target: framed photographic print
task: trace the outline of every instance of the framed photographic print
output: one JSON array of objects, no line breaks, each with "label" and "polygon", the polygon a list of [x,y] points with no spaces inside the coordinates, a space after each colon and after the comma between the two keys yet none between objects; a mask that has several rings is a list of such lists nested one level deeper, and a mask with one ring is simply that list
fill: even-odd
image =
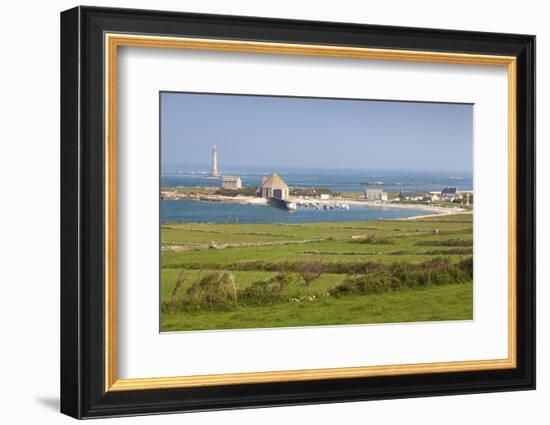
[{"label": "framed photographic print", "polygon": [[78,7],[61,13],[61,160],[62,166],[61,411],[80,418],[531,389],[535,387],[535,281],[534,36],[88,7]]}]

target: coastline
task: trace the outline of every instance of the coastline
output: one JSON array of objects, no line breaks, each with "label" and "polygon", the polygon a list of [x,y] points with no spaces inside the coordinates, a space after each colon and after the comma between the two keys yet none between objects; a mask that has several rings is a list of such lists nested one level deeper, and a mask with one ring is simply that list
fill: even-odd
[{"label": "coastline", "polygon": [[[468,209],[457,207],[446,207],[434,205],[416,204],[407,204],[392,202],[370,201],[358,199],[335,198],[333,199],[315,199],[315,203],[322,205],[332,205],[338,202],[352,205],[376,208],[408,209],[413,210],[432,212],[433,214],[422,215],[400,218],[396,220],[415,220],[421,218],[427,218],[472,212]],[[197,194],[182,192],[175,190],[161,190],[161,199],[166,200],[193,200],[202,202],[225,203],[229,203],[245,205],[262,205],[269,206],[269,202],[266,198],[238,195],[234,197],[214,194]],[[289,201],[295,202],[303,198],[290,196]]]}]

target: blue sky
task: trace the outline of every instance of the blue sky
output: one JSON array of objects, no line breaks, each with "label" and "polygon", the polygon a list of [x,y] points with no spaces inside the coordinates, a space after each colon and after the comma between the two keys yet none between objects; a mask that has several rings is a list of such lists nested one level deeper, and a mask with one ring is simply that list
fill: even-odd
[{"label": "blue sky", "polygon": [[454,104],[384,101],[202,94],[162,92],[161,97],[161,158],[162,170],[209,169],[211,146],[217,145],[220,171],[242,167],[268,167],[275,170],[282,168],[372,170],[439,171],[471,174],[473,165],[473,106],[469,104]]}]

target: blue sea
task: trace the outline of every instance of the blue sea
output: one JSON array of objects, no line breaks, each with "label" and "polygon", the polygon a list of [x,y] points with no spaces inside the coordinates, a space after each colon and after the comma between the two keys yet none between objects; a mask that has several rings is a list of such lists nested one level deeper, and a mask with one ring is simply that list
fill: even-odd
[{"label": "blue sea", "polygon": [[351,205],[349,210],[335,209],[318,209],[299,207],[297,211],[292,212],[279,208],[267,205],[246,205],[227,203],[205,202],[193,200],[161,200],[161,222],[222,223],[302,223],[348,221],[365,221],[381,219],[392,219],[430,214],[430,212],[412,209],[406,209],[386,207],[370,207]]},{"label": "blue sea", "polygon": [[[390,172],[386,171],[374,172],[364,172],[357,170],[346,171],[338,170],[313,170],[309,171],[295,170],[265,169],[233,169],[221,170],[221,174],[240,176],[244,185],[258,186],[261,176],[270,174],[275,171],[282,177],[289,186],[296,187],[319,187],[328,188],[334,191],[363,191],[362,183],[377,182],[382,184],[373,187],[385,190],[426,191],[439,191],[446,186],[456,186],[461,190],[472,190],[473,184],[471,173],[465,174],[438,172],[432,172],[428,173],[416,171],[406,172],[400,171]],[[208,179],[209,169],[196,169],[189,171],[180,171],[174,170],[164,173],[161,177],[161,187],[190,186],[216,186],[220,184],[220,179]]]},{"label": "blue sea", "polygon": [[[232,223],[302,223],[340,221],[360,221],[401,218],[429,214],[428,212],[412,208],[410,209],[359,206],[351,205],[349,210],[337,209],[328,210],[299,207],[297,211],[291,212],[271,206],[218,203],[189,200],[162,200],[160,206],[161,222]],[[327,188],[337,192],[363,191],[362,183],[371,183],[370,187],[386,190],[423,191],[438,191],[447,186],[457,187],[461,190],[472,190],[473,182],[471,174],[407,172],[378,172],[315,170],[308,171],[300,170],[275,170],[290,187],[312,188]],[[221,180],[208,178],[209,171],[205,169],[189,169],[183,171],[175,170],[161,174],[161,188],[181,186],[220,186]],[[225,175],[235,175],[241,177],[243,185],[258,186],[261,176],[271,174],[274,170],[264,169],[230,169],[221,171]]]}]

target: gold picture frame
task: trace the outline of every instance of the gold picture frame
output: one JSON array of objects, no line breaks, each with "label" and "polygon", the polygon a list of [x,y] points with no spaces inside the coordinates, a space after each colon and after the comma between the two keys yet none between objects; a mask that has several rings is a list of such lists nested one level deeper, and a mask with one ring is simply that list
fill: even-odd
[{"label": "gold picture frame", "polygon": [[[143,390],[294,381],[404,375],[423,373],[433,373],[506,369],[516,367],[516,322],[515,318],[516,304],[516,192],[516,134],[515,130],[516,108],[516,58],[511,56],[500,56],[403,50],[324,46],[190,38],[167,37],[106,33],[105,38],[105,70],[107,83],[105,87],[106,113],[105,147],[107,168],[105,192],[106,215],[105,254],[106,273],[105,278],[105,333],[106,337],[105,346],[105,391]],[[508,357],[503,359],[356,367],[299,370],[169,377],[165,378],[117,379],[116,370],[116,183],[116,138],[117,52],[119,47],[141,47],[254,53],[352,58],[362,60],[385,60],[498,66],[507,68],[508,78],[508,206],[508,227],[509,231],[508,250]]]}]

